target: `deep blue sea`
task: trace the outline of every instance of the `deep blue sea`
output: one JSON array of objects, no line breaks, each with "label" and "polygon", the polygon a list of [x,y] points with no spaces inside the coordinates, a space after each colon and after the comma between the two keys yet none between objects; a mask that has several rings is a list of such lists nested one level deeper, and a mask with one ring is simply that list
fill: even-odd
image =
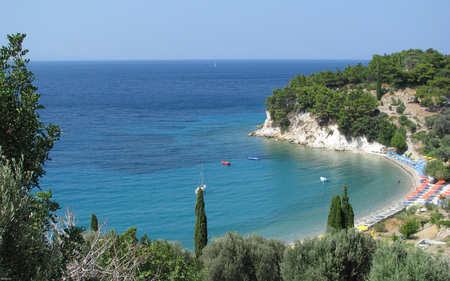
[{"label": "deep blue sea", "polygon": [[[410,179],[393,164],[376,156],[309,148],[264,138],[246,137],[266,119],[264,102],[275,88],[282,88],[298,73],[308,74],[322,70],[344,69],[348,64],[354,65],[360,61],[303,60],[299,61],[116,61],[74,62],[32,62],[29,66],[36,76],[35,84],[41,94],[40,103],[47,107],[40,112],[42,121],[59,125],[64,133],[51,152],[52,161],[46,164],[47,175],[42,179],[42,188],[53,190],[54,198],[63,207],[74,207],[80,225],[88,226],[92,212],[102,221],[108,220],[108,228],[123,232],[129,227],[136,226],[140,235],[145,233],[151,238],[164,238],[181,242],[185,248],[193,248],[196,195],[193,190],[200,184],[201,163],[207,188],[204,194],[209,238],[223,235],[228,231],[236,231],[243,235],[255,233],[288,241],[324,231],[332,196],[343,191],[343,183],[348,182],[348,193],[357,218],[363,217],[407,193],[412,184]],[[326,176],[331,181],[322,184],[319,176]],[[260,157],[261,161],[249,161],[248,156]],[[222,159],[231,162],[230,166],[221,165]]]}]

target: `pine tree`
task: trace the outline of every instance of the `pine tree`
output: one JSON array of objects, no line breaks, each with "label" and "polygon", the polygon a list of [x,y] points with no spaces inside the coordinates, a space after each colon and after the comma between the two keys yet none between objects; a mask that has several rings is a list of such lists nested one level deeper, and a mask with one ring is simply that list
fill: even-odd
[{"label": "pine tree", "polygon": [[92,214],[91,217],[90,227],[90,231],[96,232],[97,230],[98,232],[98,222],[97,218],[95,214]]},{"label": "pine tree", "polygon": [[207,244],[208,240],[207,235],[207,220],[206,216],[203,195],[203,191],[199,187],[197,195],[197,201],[195,206],[196,222],[195,226],[194,239],[195,253],[197,258],[200,257],[203,249]]},{"label": "pine tree", "polygon": [[342,197],[342,205],[343,221],[344,223],[343,228],[347,229],[355,227],[354,226],[354,216],[353,209],[350,203],[349,202],[349,198],[347,194],[347,183],[344,183],[344,193]]}]

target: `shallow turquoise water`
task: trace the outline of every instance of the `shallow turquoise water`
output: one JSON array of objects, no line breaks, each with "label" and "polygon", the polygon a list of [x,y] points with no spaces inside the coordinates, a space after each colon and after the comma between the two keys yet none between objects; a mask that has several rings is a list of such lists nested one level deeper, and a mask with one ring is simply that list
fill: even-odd
[{"label": "shallow turquoise water", "polygon": [[[342,194],[344,181],[348,183],[348,193],[357,218],[363,217],[407,193],[412,184],[411,179],[393,164],[377,156],[303,147],[270,139],[247,137],[265,118],[263,102],[274,88],[282,88],[295,74],[346,67],[349,61],[244,61],[218,62],[215,68],[208,61],[182,62],[83,62],[38,63],[33,66],[37,84],[42,95],[41,101],[47,108],[41,115],[43,119],[61,125],[64,134],[51,153],[53,159],[47,166],[48,171],[42,186],[53,190],[55,199],[63,206],[74,207],[81,225],[88,226],[91,213],[95,213],[101,221],[108,220],[108,226],[120,232],[136,225],[140,234],[145,233],[150,237],[181,241],[184,247],[192,248],[195,218],[194,209],[196,198],[194,191],[200,182],[200,166],[202,162],[206,185],[205,200],[209,237],[220,236],[229,231],[237,231],[244,235],[255,233],[288,241],[323,231],[331,198],[336,193]],[[261,161],[249,161],[248,156],[259,156]],[[329,183],[321,183],[320,176],[328,177]],[[231,166],[220,165],[222,160],[231,161]]]}]

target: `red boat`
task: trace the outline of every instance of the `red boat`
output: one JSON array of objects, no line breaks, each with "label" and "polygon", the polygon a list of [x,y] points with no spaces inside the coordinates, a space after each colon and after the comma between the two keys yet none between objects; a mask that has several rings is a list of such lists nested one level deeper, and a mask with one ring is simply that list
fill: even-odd
[{"label": "red boat", "polygon": [[226,161],[222,161],[220,162],[224,165],[230,165],[230,162]]}]

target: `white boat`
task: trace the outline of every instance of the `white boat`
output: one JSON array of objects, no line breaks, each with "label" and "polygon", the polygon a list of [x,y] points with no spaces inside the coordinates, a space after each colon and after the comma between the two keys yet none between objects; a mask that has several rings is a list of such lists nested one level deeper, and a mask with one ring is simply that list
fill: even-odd
[{"label": "white boat", "polygon": [[197,194],[200,188],[203,192],[206,188],[206,184],[204,184],[204,180],[203,167],[201,163],[201,170],[200,177],[201,185],[196,188],[195,193]]},{"label": "white boat", "polygon": [[327,182],[328,181],[326,177],[320,177],[320,180],[323,182]]}]

